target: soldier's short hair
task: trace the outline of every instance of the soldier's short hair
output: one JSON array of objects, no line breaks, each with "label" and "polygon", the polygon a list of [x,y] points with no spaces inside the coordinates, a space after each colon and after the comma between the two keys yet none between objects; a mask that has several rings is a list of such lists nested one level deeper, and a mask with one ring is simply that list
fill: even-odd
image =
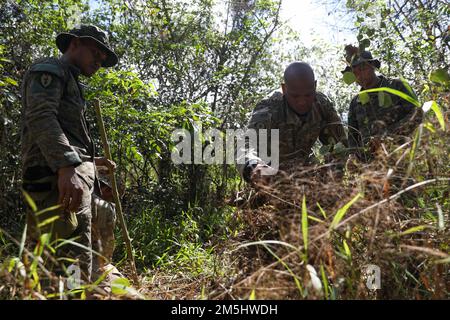
[{"label": "soldier's short hair", "polygon": [[297,79],[311,79],[313,82],[315,79],[314,71],[313,70],[309,64],[305,62],[294,62],[289,64],[286,68],[284,72],[284,82],[287,83],[292,80]]}]

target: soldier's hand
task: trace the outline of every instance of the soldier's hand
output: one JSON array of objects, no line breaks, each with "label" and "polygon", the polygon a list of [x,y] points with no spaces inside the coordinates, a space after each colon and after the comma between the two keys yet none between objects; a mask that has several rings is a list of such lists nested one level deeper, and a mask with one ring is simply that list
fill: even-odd
[{"label": "soldier's hand", "polygon": [[98,157],[94,159],[96,167],[97,166],[103,166],[108,168],[108,173],[113,172],[114,172],[117,166],[116,167],[116,163],[111,160],[110,160],[105,157]]},{"label": "soldier's hand", "polygon": [[78,177],[74,167],[70,166],[68,167],[60,168],[58,171],[58,187],[59,193],[58,204],[62,205],[63,209],[71,211],[76,211],[80,206],[83,194],[82,181]]},{"label": "soldier's hand", "polygon": [[266,185],[269,184],[271,177],[277,173],[277,170],[270,166],[265,164],[257,164],[255,168],[252,171],[250,177],[250,181],[254,184]]}]

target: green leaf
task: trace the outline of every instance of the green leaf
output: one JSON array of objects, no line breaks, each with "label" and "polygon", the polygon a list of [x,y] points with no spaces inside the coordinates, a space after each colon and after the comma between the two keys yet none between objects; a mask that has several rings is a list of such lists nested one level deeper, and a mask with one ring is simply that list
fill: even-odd
[{"label": "green leaf", "polygon": [[319,154],[321,155],[325,155],[329,153],[331,148],[331,146],[329,145],[322,145],[319,149]]},{"label": "green leaf", "polygon": [[278,262],[290,273],[293,278],[299,292],[302,296],[304,296],[304,292],[302,288],[300,280],[301,280],[291,269],[286,262],[275,253],[265,244],[263,244],[263,245],[268,252],[277,259]]},{"label": "green leaf", "polygon": [[329,285],[328,280],[326,276],[323,264],[321,264],[320,268],[322,281],[324,290],[325,299],[328,299],[329,295]]},{"label": "green leaf", "polygon": [[407,81],[402,77],[400,79],[402,82],[404,86],[408,91],[411,97],[412,97],[417,100],[418,100],[417,96]]},{"label": "green leaf", "polygon": [[366,92],[363,91],[359,93],[359,99],[360,101],[363,105],[368,103],[370,101],[370,97],[369,96]]},{"label": "green leaf", "polygon": [[370,46],[370,42],[371,43],[369,39],[367,38],[366,38],[362,40],[361,41],[359,45],[360,50],[363,51]]},{"label": "green leaf", "polygon": [[61,206],[59,203],[58,205],[52,206],[45,209],[39,211],[35,213],[35,216],[38,216],[46,212],[47,212],[59,209]]},{"label": "green leaf", "polygon": [[425,128],[431,132],[431,133],[435,133],[436,131],[433,126],[429,121],[428,121],[424,123],[424,128]]},{"label": "green leaf", "polygon": [[37,207],[34,201],[28,193],[24,190],[22,190],[22,192],[24,196],[26,201],[29,205],[33,211],[34,212],[38,211],[37,210]]},{"label": "green leaf", "polygon": [[249,295],[249,300],[256,300],[256,295],[255,290],[254,288],[251,292],[250,297]]},{"label": "green leaf", "polygon": [[327,219],[327,215],[326,213],[322,208],[318,202],[316,204],[324,218]]},{"label": "green leaf", "polygon": [[356,80],[356,78],[353,72],[345,72],[343,75],[343,81],[348,85],[349,85],[355,82]]},{"label": "green leaf", "polygon": [[[393,94],[409,102],[417,107],[420,107],[420,102],[416,99],[408,95],[401,91],[386,87],[382,87],[380,88],[368,89],[360,92],[359,94],[360,98],[361,99],[361,95],[365,93],[365,94],[375,92],[385,91],[389,93]],[[360,101],[364,104],[365,103],[361,100]]]},{"label": "green leaf", "polygon": [[308,215],[308,218],[313,221],[320,222],[318,223],[323,223],[324,221],[317,218],[313,216]]},{"label": "green leaf", "polygon": [[56,216],[51,217],[38,224],[38,228],[42,228],[42,227],[52,223],[60,218],[57,214]]},{"label": "green leaf", "polygon": [[436,102],[434,101],[429,101],[425,103],[424,104],[422,108],[423,111],[426,112],[431,108],[435,114],[437,118],[442,130],[445,131],[445,123],[443,114],[440,108]]},{"label": "green leaf", "polygon": [[302,232],[303,240],[304,244],[305,254],[307,254],[308,246],[308,217],[307,212],[305,195],[303,195],[302,206]]},{"label": "green leaf", "polygon": [[442,68],[434,70],[430,73],[429,77],[431,81],[442,84],[446,84],[450,82],[450,76],[447,69],[443,68]]},{"label": "green leaf", "polygon": [[417,226],[410,228],[403,232],[396,234],[399,236],[407,235],[410,234],[421,231],[429,227],[426,225],[419,225],[421,226]]},{"label": "green leaf", "polygon": [[350,260],[351,257],[351,252],[349,247],[345,239],[344,238],[343,243],[344,251],[346,255]]},{"label": "green leaf", "polygon": [[119,279],[115,279],[111,284],[111,289],[113,294],[118,295],[123,295],[127,294],[129,290],[127,290],[131,285],[129,280],[125,278],[117,278]]},{"label": "green leaf", "polygon": [[356,196],[341,208],[339,209],[334,217],[332,222],[330,226],[330,229],[334,229],[341,221],[348,210],[358,199],[362,197],[362,194],[360,193],[359,192]]},{"label": "green leaf", "polygon": [[15,86],[18,86],[18,82],[13,79],[9,77],[6,77],[4,80],[8,83]]}]

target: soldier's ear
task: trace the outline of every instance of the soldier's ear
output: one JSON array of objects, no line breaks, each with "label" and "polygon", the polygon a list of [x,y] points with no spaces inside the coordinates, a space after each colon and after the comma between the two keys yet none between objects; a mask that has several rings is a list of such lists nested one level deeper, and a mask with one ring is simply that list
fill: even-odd
[{"label": "soldier's ear", "polygon": [[286,88],[286,84],[284,83],[281,84],[283,94],[286,94],[287,89]]}]

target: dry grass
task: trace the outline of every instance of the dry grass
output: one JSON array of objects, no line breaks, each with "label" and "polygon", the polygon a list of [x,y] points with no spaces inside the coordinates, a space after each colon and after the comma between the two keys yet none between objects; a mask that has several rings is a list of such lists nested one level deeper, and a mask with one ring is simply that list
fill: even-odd
[{"label": "dry grass", "polygon": [[[386,142],[378,145],[376,159],[369,164],[359,163],[345,167],[342,163],[311,167],[297,167],[293,164],[290,171],[279,173],[268,185],[245,189],[239,196],[244,199],[236,210],[236,220],[244,225],[236,237],[227,242],[214,243],[213,267],[205,267],[205,272],[196,274],[168,266],[141,275],[141,286],[136,290],[149,299],[246,299],[253,297],[260,299],[448,299],[450,291],[450,267],[449,186],[448,153],[449,131],[434,133],[422,129],[419,136],[420,145],[414,149],[412,140],[399,147]],[[8,273],[3,267],[0,284],[0,294],[6,297],[19,297],[44,298],[38,293],[31,294],[25,285],[20,286],[17,270]],[[369,290],[366,286],[365,270],[367,265],[377,265],[381,272],[381,290]],[[97,298],[121,298],[116,296],[102,295]],[[16,288],[14,294],[10,291],[5,295],[7,288]]]}]

